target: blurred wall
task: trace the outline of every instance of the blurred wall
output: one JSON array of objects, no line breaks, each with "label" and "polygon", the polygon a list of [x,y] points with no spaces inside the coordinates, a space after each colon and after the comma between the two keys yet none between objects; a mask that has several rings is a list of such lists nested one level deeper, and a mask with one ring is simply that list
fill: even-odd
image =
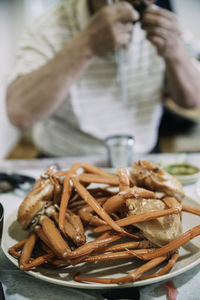
[{"label": "blurred wall", "polygon": [[193,34],[199,39],[200,39],[200,0],[172,0],[172,2],[174,5],[174,7],[179,17],[179,19],[184,28],[187,28],[192,31]]},{"label": "blurred wall", "polygon": [[6,157],[6,156],[17,142],[20,135],[20,131],[13,127],[9,122],[6,115],[5,103],[6,79],[13,62],[16,49],[17,42],[26,25],[41,14],[48,7],[54,4],[60,0],[0,0],[0,159]]},{"label": "blurred wall", "polygon": [[[41,14],[48,7],[61,0],[0,0],[0,159],[6,157],[6,156],[17,141],[19,137],[20,133],[17,129],[11,126],[6,116],[5,105],[5,88],[6,78],[12,65],[16,48],[17,41],[19,38],[26,25]],[[200,0],[173,0],[172,2],[183,26],[191,30],[196,37],[200,38],[200,23],[199,19],[200,7]]]},{"label": "blurred wall", "polygon": [[4,103],[5,95],[5,89],[6,75],[11,65],[13,54],[14,56],[14,46],[15,42],[14,35],[14,25],[16,21],[13,17],[11,8],[8,1],[0,1],[0,35],[1,39],[0,44],[0,158],[4,157],[12,146],[16,141],[18,137],[19,133],[15,128],[10,125],[6,117],[5,108],[5,101]]}]

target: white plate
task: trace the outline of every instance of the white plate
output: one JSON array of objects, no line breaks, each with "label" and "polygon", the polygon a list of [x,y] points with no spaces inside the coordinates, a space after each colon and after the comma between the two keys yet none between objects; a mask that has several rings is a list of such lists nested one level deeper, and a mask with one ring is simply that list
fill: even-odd
[{"label": "white plate", "polygon": [[[56,284],[75,288],[98,289],[125,287],[146,285],[161,281],[166,280],[185,272],[200,263],[200,236],[180,248],[180,256],[175,266],[171,270],[170,272],[158,278],[154,278],[136,282],[134,283],[124,285],[110,284],[87,283],[81,282],[77,282],[73,280],[73,275],[79,272],[83,275],[88,275],[88,272],[92,272],[97,277],[118,277],[123,276],[128,272],[132,270],[140,264],[138,262],[125,260],[112,261],[100,263],[94,263],[60,269],[55,269],[51,267],[38,267],[35,269],[27,272],[32,276],[42,280]],[[17,260],[8,254],[8,249],[13,245],[27,236],[27,232],[21,230],[16,220],[16,211],[5,218],[2,242],[2,248],[5,254],[14,265],[18,266]],[[188,213],[183,213],[183,228],[184,232],[199,224],[199,217]],[[196,202],[188,198],[184,203],[186,204],[200,207]]]},{"label": "white plate", "polygon": [[196,194],[198,197],[199,200],[200,198],[200,178],[199,178],[196,183],[195,186],[195,190]]}]

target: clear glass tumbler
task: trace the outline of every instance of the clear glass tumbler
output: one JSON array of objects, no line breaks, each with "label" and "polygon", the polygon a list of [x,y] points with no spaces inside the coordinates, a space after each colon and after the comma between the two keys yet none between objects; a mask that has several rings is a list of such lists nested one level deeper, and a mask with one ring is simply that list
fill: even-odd
[{"label": "clear glass tumbler", "polygon": [[132,165],[133,161],[134,148],[135,140],[133,136],[127,135],[113,135],[108,137],[107,136],[106,141],[108,152],[108,156],[110,167],[114,168],[125,167],[129,167]]}]

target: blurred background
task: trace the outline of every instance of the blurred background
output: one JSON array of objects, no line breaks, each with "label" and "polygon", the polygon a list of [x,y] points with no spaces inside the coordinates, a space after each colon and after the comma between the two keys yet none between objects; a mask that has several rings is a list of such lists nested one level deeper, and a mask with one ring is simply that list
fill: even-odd
[{"label": "blurred background", "polygon": [[[8,158],[13,149],[17,144],[21,137],[21,132],[20,132],[10,124],[6,116],[5,103],[6,79],[13,62],[18,40],[28,24],[43,13],[44,10],[60,1],[58,0],[0,0],[0,35],[1,39],[0,44],[0,159],[4,158]],[[191,52],[200,57],[200,23],[199,19],[200,13],[200,0],[171,0],[171,4],[174,10],[179,17],[182,29],[187,29],[186,33],[188,46]],[[193,130],[198,138],[200,135],[199,122],[198,122]],[[193,151],[200,151],[200,141],[199,143],[199,148],[194,148]],[[173,148],[168,144],[169,150]],[[165,151],[170,152],[167,147]],[[30,151],[34,151],[31,147]],[[179,149],[175,149],[175,151],[179,151]],[[190,123],[190,116],[189,121]]]}]

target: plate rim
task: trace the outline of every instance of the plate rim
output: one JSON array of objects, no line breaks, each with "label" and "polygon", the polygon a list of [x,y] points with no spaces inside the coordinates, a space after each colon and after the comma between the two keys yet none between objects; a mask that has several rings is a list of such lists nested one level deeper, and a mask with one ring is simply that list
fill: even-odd
[{"label": "plate rim", "polygon": [[[74,281],[70,282],[49,277],[38,272],[31,271],[24,271],[20,270],[18,265],[18,261],[9,254],[7,250],[6,243],[6,239],[5,237],[8,232],[7,228],[8,229],[11,223],[7,221],[12,219],[12,222],[16,220],[17,211],[14,210],[4,218],[3,234],[2,236],[1,247],[5,255],[11,263],[13,263],[17,267],[19,271],[23,272],[32,276],[35,278],[51,283],[59,285],[73,288],[84,289],[94,289],[98,290],[105,289],[112,289],[123,288],[138,287],[147,285],[160,282],[173,278],[186,272],[190,270],[199,264],[200,264],[200,253],[198,259],[191,263],[177,270],[171,272],[172,268],[168,273],[158,277],[148,279],[125,284],[102,284],[96,283],[78,282]],[[200,207],[200,204],[194,199],[190,197],[186,196],[187,201],[194,203],[198,207]],[[11,216],[16,216],[14,217]]]}]

